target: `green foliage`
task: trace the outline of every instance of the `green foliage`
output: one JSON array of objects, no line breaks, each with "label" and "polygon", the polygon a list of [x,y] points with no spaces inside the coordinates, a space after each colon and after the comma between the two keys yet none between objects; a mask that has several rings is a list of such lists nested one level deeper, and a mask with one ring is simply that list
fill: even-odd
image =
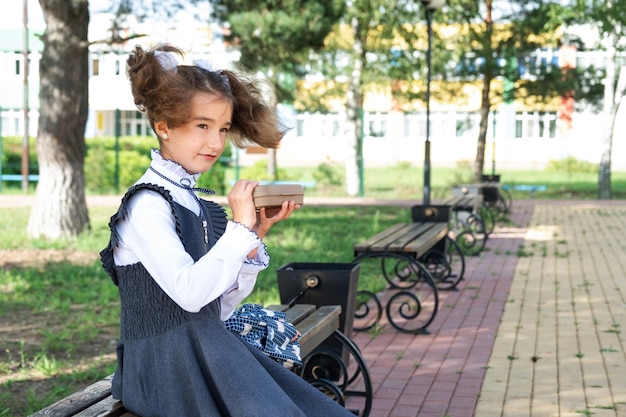
[{"label": "green foliage", "polygon": [[226,39],[237,43],[240,54],[240,65],[250,72],[261,71],[272,81],[278,102],[293,102],[295,91],[295,79],[304,76],[310,51],[322,48],[327,34],[343,14],[344,2],[338,0],[322,1],[300,0],[254,1],[246,0],[210,0],[214,7],[214,16],[219,20],[229,22],[231,33]]},{"label": "green foliage", "polygon": [[598,165],[585,161],[579,160],[573,157],[568,157],[563,159],[557,160],[550,160],[546,166],[546,171],[549,172],[572,173],[587,173],[598,174]]},{"label": "green foliage", "polygon": [[341,168],[335,164],[329,163],[321,163],[323,164],[318,165],[317,170],[313,173],[313,177],[318,185],[322,186],[327,185],[339,185],[343,184],[344,180],[343,172]]},{"label": "green foliage", "polygon": [[[412,97],[405,81],[420,77],[425,74],[425,54],[421,44],[424,40],[424,28],[419,22],[423,21],[423,8],[418,4],[407,5],[403,0],[383,0],[373,3],[368,0],[355,0],[346,10],[341,24],[337,25],[327,38],[325,48],[314,55],[309,64],[313,70],[323,74],[329,82],[322,88],[312,88],[308,86],[299,91],[297,107],[304,110],[324,111],[333,102],[346,100],[347,89],[362,107],[362,99],[368,90],[377,93],[383,91],[391,91],[395,99],[402,103],[410,102],[408,96],[423,100],[423,91]],[[347,103],[348,111],[358,115],[358,108],[353,108],[355,103]]]},{"label": "green foliage", "polygon": [[[151,149],[158,146],[156,139],[150,136],[146,137],[121,137],[118,141],[113,137],[86,138],[86,153],[84,164],[86,187],[87,192],[102,194],[122,192],[137,181],[149,166],[151,161]],[[225,170],[230,165],[231,153],[230,146],[226,146],[220,162],[214,165],[210,172],[199,177],[198,186],[213,189],[219,194],[225,194]],[[21,174],[21,138],[11,137],[2,139],[2,172],[6,174]],[[31,144],[30,151],[30,174],[38,174],[38,167],[36,150]]]},{"label": "green foliage", "polygon": [[85,158],[85,178],[88,191],[99,192],[118,192],[127,188],[131,185],[143,174],[150,163],[150,149],[156,145],[156,139],[152,137],[122,137],[116,145],[115,138],[109,137],[86,139],[87,154]]},{"label": "green foliage", "polygon": [[[547,45],[556,45],[555,33],[563,21],[565,7],[554,1],[543,1],[531,0],[509,3],[506,10],[502,8],[497,9],[498,5],[494,2],[492,6],[494,14],[500,16],[498,20],[479,25],[477,21],[485,20],[486,2],[477,2],[473,0],[450,0],[444,8],[436,14],[441,14],[440,20],[459,27],[459,32],[451,32],[447,37],[441,34],[442,49],[452,54],[453,58],[447,55],[434,57],[435,66],[445,64],[451,60],[458,63],[454,69],[463,80],[478,80],[486,77],[490,79],[501,77],[510,82],[518,82],[520,77],[517,61]],[[548,74],[555,73],[561,75],[560,69],[547,66],[538,70]],[[505,99],[511,99],[513,94],[524,93],[519,88],[513,91],[507,85]],[[560,93],[554,88],[549,88],[552,98]],[[534,91],[545,93],[547,83],[543,83],[543,89],[539,88]],[[543,78],[539,75],[537,83]]]},{"label": "green foliage", "polygon": [[[3,174],[22,174],[23,138],[17,137],[0,137],[0,143],[2,146],[1,159],[1,163],[0,167]],[[29,138],[28,152],[29,154],[29,174],[38,174],[38,170],[36,148],[36,138]]]},{"label": "green foliage", "polygon": [[622,41],[626,33],[626,16],[623,12],[626,2],[625,0],[616,0],[608,2],[583,0],[574,1],[574,6],[568,16],[571,23],[588,23],[597,28],[599,34],[601,39],[612,42],[616,49],[624,51],[625,47]]},{"label": "green foliage", "polygon": [[250,179],[250,180],[267,181],[280,180],[278,181],[296,180],[289,174],[287,170],[279,168],[277,170],[275,179],[270,177],[267,167],[267,160],[260,160],[253,165],[242,169],[241,174],[241,178]]}]

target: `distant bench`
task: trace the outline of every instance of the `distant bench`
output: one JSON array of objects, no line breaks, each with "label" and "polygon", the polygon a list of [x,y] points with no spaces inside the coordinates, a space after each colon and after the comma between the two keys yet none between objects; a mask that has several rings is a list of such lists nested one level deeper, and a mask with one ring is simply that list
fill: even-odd
[{"label": "distant bench", "polygon": [[501,189],[505,190],[526,191],[530,192],[529,193],[529,198],[533,198],[535,192],[538,191],[546,191],[547,187],[544,185],[532,185],[522,184],[518,184],[516,185],[502,185]]},{"label": "distant bench", "polygon": [[459,244],[466,255],[478,255],[485,247],[488,236],[493,230],[495,226],[495,221],[493,215],[488,207],[483,207],[483,194],[476,192],[471,194],[468,188],[461,186],[455,186],[452,190],[452,196],[442,203],[451,207],[451,218],[450,231],[455,239]]},{"label": "distant bench", "polygon": [[[23,177],[23,175],[19,174],[1,174],[0,177],[0,181],[22,181]],[[39,179],[39,175],[37,174],[31,174],[27,177],[29,181],[33,182],[37,182]]]},{"label": "distant bench", "polygon": [[[388,321],[396,330],[408,333],[428,333],[427,326],[433,321],[438,309],[438,290],[452,290],[464,276],[464,258],[455,241],[449,238],[450,206],[445,205],[411,206],[412,222],[396,224],[353,246],[355,262],[363,262],[369,259],[379,260],[381,276],[387,281],[387,294],[390,296],[384,309],[376,294],[366,291],[358,291],[361,300],[368,300],[360,302],[355,318],[362,319],[367,318],[368,325],[355,326],[355,330],[369,330],[381,319],[384,310]],[[459,256],[454,261],[452,256]],[[369,270],[374,268],[360,268]]]}]

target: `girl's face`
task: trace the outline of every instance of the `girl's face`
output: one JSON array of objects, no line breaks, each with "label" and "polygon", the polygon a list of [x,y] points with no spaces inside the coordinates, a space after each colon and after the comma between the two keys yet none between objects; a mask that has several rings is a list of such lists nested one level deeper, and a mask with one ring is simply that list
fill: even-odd
[{"label": "girl's face", "polygon": [[210,170],[214,163],[218,161],[224,149],[226,142],[226,135],[232,124],[232,104],[218,96],[208,93],[197,93],[191,100],[191,119],[183,125],[175,128],[168,128],[165,122],[157,122],[156,127],[161,139],[160,151],[163,158],[171,160],[179,164],[189,173],[202,173]]}]

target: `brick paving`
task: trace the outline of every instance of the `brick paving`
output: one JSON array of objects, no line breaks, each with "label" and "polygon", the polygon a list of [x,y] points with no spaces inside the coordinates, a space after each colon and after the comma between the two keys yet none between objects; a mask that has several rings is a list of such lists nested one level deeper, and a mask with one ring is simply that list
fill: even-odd
[{"label": "brick paving", "polygon": [[467,258],[465,278],[458,286],[458,291],[441,291],[438,314],[428,328],[430,334],[401,334],[383,320],[381,333],[358,332],[353,337],[368,363],[373,383],[374,397],[370,417],[467,417],[570,416],[591,415],[601,417],[626,416],[626,264],[624,236],[626,225],[626,202],[552,202],[527,200],[514,202],[509,224],[498,225],[481,256]]}]

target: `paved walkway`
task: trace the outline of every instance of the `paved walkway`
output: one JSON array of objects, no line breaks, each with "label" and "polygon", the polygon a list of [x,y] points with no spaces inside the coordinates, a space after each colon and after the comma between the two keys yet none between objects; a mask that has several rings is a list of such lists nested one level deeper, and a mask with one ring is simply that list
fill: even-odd
[{"label": "paved walkway", "polygon": [[429,328],[430,334],[414,335],[399,333],[383,321],[383,330],[380,334],[356,333],[355,340],[369,364],[375,395],[370,417],[487,417],[626,416],[626,202],[590,202],[516,201],[510,216],[512,224],[497,227],[482,256],[468,258],[465,277],[456,291],[441,292],[439,312]]}]

